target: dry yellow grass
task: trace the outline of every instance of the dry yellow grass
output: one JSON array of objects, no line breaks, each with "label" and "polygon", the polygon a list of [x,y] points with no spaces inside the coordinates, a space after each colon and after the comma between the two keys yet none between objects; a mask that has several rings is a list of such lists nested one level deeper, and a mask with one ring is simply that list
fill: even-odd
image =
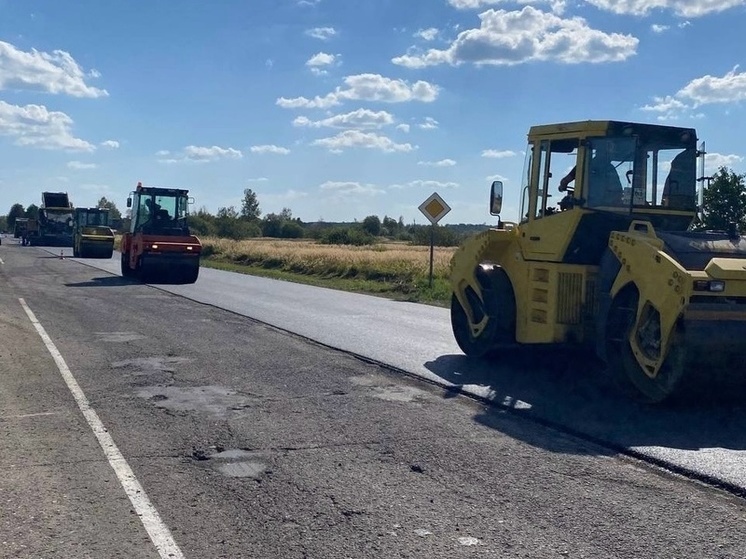
[{"label": "dry yellow grass", "polygon": [[[202,239],[207,253],[230,261],[282,269],[300,273],[322,275],[326,274],[347,277],[362,276],[370,279],[385,278],[393,280],[426,276],[429,272],[429,247],[390,243],[362,247],[318,244],[311,240],[254,239],[238,241],[208,237]],[[448,277],[450,259],[456,249],[451,247],[436,247],[434,253],[434,277]]]}]

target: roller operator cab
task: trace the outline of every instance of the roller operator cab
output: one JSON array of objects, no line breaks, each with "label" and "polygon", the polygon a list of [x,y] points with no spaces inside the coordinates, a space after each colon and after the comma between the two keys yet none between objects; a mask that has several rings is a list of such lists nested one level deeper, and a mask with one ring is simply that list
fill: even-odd
[{"label": "roller operator cab", "polygon": [[110,213],[108,208],[75,208],[73,220],[73,257],[88,258],[112,258],[115,239],[111,226]]},{"label": "roller operator cab", "polygon": [[[735,231],[692,231],[705,178],[697,176],[697,158],[704,159],[704,149],[698,149],[695,129],[610,121],[590,121],[531,127],[521,183],[520,223],[504,222],[467,240],[454,255],[451,265],[451,324],[459,347],[469,356],[499,355],[521,345],[551,345],[593,349],[606,365],[604,369],[618,387],[636,399],[657,404],[685,390],[695,373],[706,381],[725,370],[741,370],[746,350],[746,241]],[[490,213],[500,216],[503,184],[495,181],[490,194]]]},{"label": "roller operator cab", "polygon": [[202,245],[198,238],[190,233],[187,220],[190,200],[187,190],[167,188],[144,187],[139,182],[137,187],[127,200],[127,207],[131,209],[131,230],[123,235],[121,249],[121,270],[123,276],[136,277],[151,283],[160,282],[195,283],[199,274],[199,264]]}]

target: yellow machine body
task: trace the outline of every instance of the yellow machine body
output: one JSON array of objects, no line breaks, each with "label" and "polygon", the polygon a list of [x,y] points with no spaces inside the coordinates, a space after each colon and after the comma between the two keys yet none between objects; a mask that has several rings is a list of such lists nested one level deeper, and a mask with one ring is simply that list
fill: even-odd
[{"label": "yellow machine body", "polygon": [[[612,121],[589,121],[531,127],[522,185],[521,220],[479,233],[465,242],[454,255],[451,265],[452,300],[451,317],[455,338],[466,354],[481,357],[528,343],[593,349],[604,362],[615,383],[629,394],[647,402],[662,402],[685,387],[687,374],[714,353],[725,367],[743,358],[746,335],[746,239],[734,232],[696,232],[690,229],[698,210],[696,162],[702,155],[694,129]],[[568,188],[557,209],[550,204],[552,190]],[[494,213],[496,197],[494,184],[491,205]]]}]

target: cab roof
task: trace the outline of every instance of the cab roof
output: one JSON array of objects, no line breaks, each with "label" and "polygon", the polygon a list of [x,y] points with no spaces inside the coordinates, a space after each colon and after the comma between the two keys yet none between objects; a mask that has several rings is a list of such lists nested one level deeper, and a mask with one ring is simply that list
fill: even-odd
[{"label": "cab roof", "polygon": [[606,136],[648,136],[675,138],[686,144],[696,144],[696,129],[656,124],[639,123],[609,120],[589,120],[581,121],[531,126],[528,135],[529,141],[536,140],[558,138],[580,138]]}]

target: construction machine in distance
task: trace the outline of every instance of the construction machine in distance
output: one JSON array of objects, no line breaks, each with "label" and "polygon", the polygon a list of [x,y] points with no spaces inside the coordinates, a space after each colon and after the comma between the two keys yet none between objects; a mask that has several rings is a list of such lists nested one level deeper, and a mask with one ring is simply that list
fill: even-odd
[{"label": "construction machine in distance", "polygon": [[16,239],[20,238],[22,239],[27,229],[29,218],[19,218],[21,217],[15,219],[14,226],[14,230],[13,235]]},{"label": "construction machine in distance", "polygon": [[42,192],[42,204],[39,210],[38,225],[38,233],[29,236],[30,245],[37,245],[67,247],[73,247],[73,206],[66,192]]},{"label": "construction machine in distance", "polygon": [[[501,222],[503,186],[498,180],[491,185],[490,214],[498,216],[498,225],[465,241],[451,261],[451,324],[459,347],[469,356],[503,355],[520,346],[568,347],[594,350],[614,384],[629,396],[647,403],[659,403],[679,395],[729,370],[742,371],[746,347],[746,241],[733,226],[730,231],[697,231],[692,228],[700,208],[704,183],[704,143],[698,147],[695,129],[612,121],[588,121],[530,127],[521,190],[520,223]],[[552,207],[550,188],[567,192],[557,207]],[[701,176],[696,176],[699,157]]]},{"label": "construction machine in distance", "polygon": [[121,272],[124,277],[136,277],[144,281],[153,283],[158,282],[193,283],[198,280],[200,256],[202,247],[200,240],[190,233],[187,221],[190,200],[187,190],[155,187],[144,187],[139,183],[126,202],[131,211],[131,222],[130,231],[124,234],[121,245]]},{"label": "construction machine in distance", "polygon": [[115,238],[110,221],[110,211],[106,208],[75,208],[73,226],[73,256],[83,258],[111,258],[113,254]]}]

